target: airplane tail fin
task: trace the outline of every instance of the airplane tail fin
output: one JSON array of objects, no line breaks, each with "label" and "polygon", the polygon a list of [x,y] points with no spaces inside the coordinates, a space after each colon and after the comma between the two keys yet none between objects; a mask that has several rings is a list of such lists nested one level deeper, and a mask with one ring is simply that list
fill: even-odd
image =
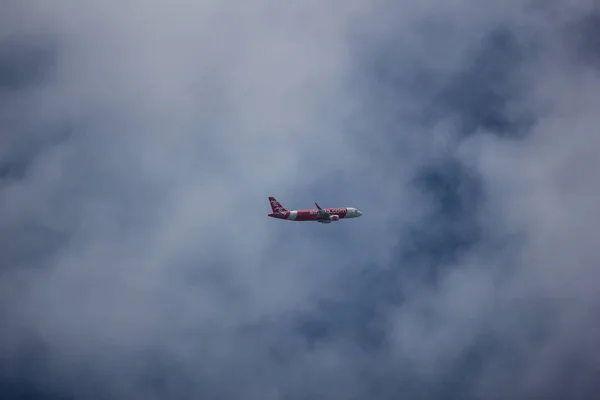
[{"label": "airplane tail fin", "polygon": [[269,200],[273,213],[282,213],[286,211],[288,211],[273,197],[269,197]]}]

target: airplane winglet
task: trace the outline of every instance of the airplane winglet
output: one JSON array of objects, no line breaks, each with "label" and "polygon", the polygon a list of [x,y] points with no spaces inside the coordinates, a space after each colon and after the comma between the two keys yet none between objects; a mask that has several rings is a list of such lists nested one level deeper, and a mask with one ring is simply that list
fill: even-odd
[{"label": "airplane winglet", "polygon": [[320,210],[322,210],[322,208],[315,202],[316,207]]}]

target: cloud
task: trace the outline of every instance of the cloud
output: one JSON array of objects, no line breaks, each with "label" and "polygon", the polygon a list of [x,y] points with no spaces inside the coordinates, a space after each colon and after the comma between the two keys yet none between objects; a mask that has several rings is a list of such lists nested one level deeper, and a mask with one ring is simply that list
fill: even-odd
[{"label": "cloud", "polygon": [[[306,2],[296,5],[262,1],[236,5],[180,0],[172,3],[107,1],[96,5],[64,0],[57,2],[8,2],[0,22],[1,227],[0,340],[0,380],[7,397],[27,385],[43,392],[102,398],[226,397],[263,398],[434,398],[560,396],[574,398],[596,392],[596,280],[596,196],[594,118],[598,89],[595,41],[588,40],[592,2],[534,8],[522,1],[389,4],[385,2]],[[366,214],[360,220],[329,225],[280,223],[266,218],[268,195],[275,195],[286,207],[303,208],[313,203],[356,206]]]}]

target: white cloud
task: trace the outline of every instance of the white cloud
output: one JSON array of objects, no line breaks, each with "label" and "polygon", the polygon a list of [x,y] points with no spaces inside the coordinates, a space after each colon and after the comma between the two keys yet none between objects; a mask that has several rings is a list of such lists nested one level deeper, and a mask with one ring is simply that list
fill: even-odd
[{"label": "white cloud", "polygon": [[[523,339],[533,325],[515,326],[510,322],[523,301],[532,308],[516,321],[545,312],[551,295],[557,322],[545,322],[550,329],[569,325],[584,345],[592,340],[583,332],[595,329],[585,313],[595,308],[596,186],[594,118],[598,81],[593,73],[568,74],[573,66],[558,33],[541,40],[529,32],[546,29],[539,21],[569,22],[589,11],[588,3],[552,15],[524,13],[524,2],[411,2],[398,5],[360,1],[314,1],[295,4],[260,1],[232,4],[180,0],[164,3],[143,1],[63,2],[14,3],[0,24],[0,39],[49,35],[58,42],[57,61],[44,84],[5,95],[25,98],[23,114],[5,135],[3,154],[11,154],[16,135],[29,135],[35,142],[68,121],[72,134],[59,145],[45,147],[30,163],[26,177],[1,187],[3,234],[26,229],[19,241],[27,254],[37,249],[32,237],[45,227],[63,239],[47,256],[5,259],[0,295],[5,331],[0,334],[0,347],[9,363],[20,358],[33,337],[48,346],[48,374],[79,392],[96,380],[108,394],[125,395],[148,389],[147,398],[161,391],[139,386],[148,370],[145,357],[151,356],[168,365],[157,366],[168,387],[164,393],[245,394],[245,398],[279,398],[291,393],[337,394],[366,390],[359,373],[371,365],[377,378],[408,373],[408,367],[431,379],[430,372],[446,373],[483,332],[530,344],[534,371],[518,387],[540,388],[556,371],[566,349],[582,349],[568,343],[569,333],[560,329],[545,345]],[[436,204],[426,193],[418,193],[410,183],[421,166],[446,159],[450,154],[479,172],[487,202],[475,211],[486,239],[450,268],[435,288],[421,281],[400,282],[398,290],[412,286],[405,303],[394,306],[388,332],[392,343],[389,355],[363,354],[344,334],[310,350],[288,321],[300,312],[318,309],[317,298],[352,297],[334,280],[368,262],[383,275],[396,253],[395,244],[411,239],[398,234],[398,226],[417,224]],[[465,141],[457,130],[460,109],[431,129],[414,124],[414,116],[430,105],[433,95],[470,64],[471,51],[487,32],[503,24],[543,46],[524,68],[533,90],[515,102],[534,111],[538,119],[526,139],[509,141],[482,132]],[[366,212],[361,219],[332,226],[293,224],[267,219],[269,194],[293,208],[344,201]],[[478,378],[479,389],[486,393],[510,376],[501,357],[492,359]],[[506,234],[525,234],[521,247],[491,251]],[[388,83],[365,79],[365,64],[368,70],[393,69]],[[434,75],[433,84],[421,93],[415,82],[421,70]],[[378,369],[402,365],[395,373]],[[381,49],[391,52],[382,62]]]}]

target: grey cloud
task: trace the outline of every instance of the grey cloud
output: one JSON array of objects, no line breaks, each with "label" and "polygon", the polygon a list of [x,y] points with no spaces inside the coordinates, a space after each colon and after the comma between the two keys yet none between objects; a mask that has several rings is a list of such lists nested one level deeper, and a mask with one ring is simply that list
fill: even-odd
[{"label": "grey cloud", "polygon": [[[597,96],[596,65],[570,45],[595,49],[576,28],[590,16],[588,3],[532,11],[525,2],[412,2],[391,7],[387,2],[307,2],[297,5],[260,1],[237,7],[180,0],[167,7],[153,2],[107,2],[92,4],[66,1],[14,3],[0,19],[1,69],[7,72],[0,80],[3,170],[0,197],[2,282],[0,286],[0,379],[7,397],[20,390],[23,382],[44,392],[96,398],[263,398],[525,398],[530,395],[576,397],[595,392],[594,315],[597,306],[595,256],[596,199],[594,115]],[[266,218],[268,195],[275,195],[288,207],[308,207],[313,202],[354,205],[366,212],[361,219],[328,227],[277,223]],[[54,41],[35,54],[39,35]]]}]

